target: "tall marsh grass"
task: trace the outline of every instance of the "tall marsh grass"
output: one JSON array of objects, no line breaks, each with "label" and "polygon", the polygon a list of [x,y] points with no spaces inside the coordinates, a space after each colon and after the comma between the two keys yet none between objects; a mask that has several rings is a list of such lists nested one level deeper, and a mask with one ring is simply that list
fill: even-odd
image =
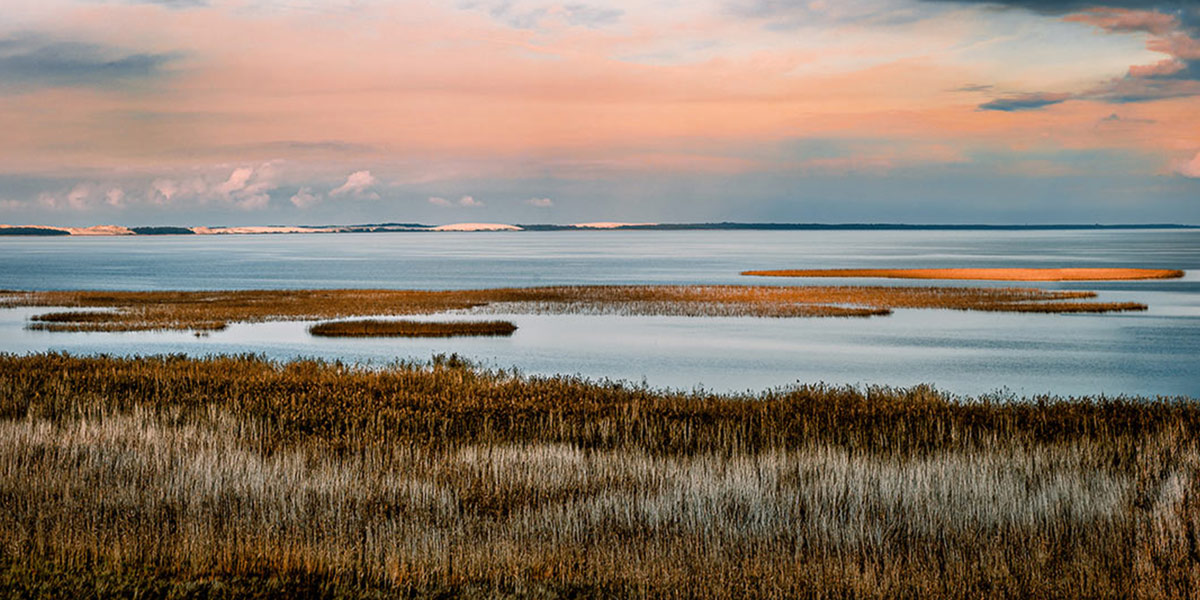
[{"label": "tall marsh grass", "polygon": [[956,399],[924,387],[905,389],[808,386],[745,397],[662,391],[621,384],[478,370],[452,357],[376,370],[318,362],[275,363],[251,357],[85,358],[48,354],[0,357],[0,566],[0,588],[12,595],[270,596],[781,598],[1004,598],[1187,598],[1200,588],[1200,402],[1181,399]]}]

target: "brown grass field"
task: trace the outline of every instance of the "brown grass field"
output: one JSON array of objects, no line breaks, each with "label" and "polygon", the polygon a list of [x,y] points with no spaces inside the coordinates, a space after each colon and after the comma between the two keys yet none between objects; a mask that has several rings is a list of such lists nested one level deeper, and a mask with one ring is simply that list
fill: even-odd
[{"label": "brown grass field", "polygon": [[369,320],[360,320],[324,322],[311,326],[308,330],[311,335],[326,337],[447,337],[470,336],[510,336],[518,329],[513,323],[505,321],[460,321],[436,322],[405,320]]},{"label": "brown grass field", "polygon": [[745,271],[740,274],[751,276],[796,277],[873,278],[975,280],[1017,281],[1089,281],[1167,279],[1184,277],[1184,271],[1167,269],[1110,268],[949,268],[945,269],[822,269],[800,270],[765,270]]},{"label": "brown grass field", "polygon": [[744,396],[658,391],[623,384],[478,370],[452,357],[373,370],[329,362],[274,363],[251,357],[89,358],[44,354],[0,357],[0,594],[15,598],[500,598],[1190,598],[1200,590],[1200,401],[1183,399],[1072,398],[952,398],[925,387],[905,389],[808,386]]},{"label": "brown grass field", "polygon": [[1094,302],[1095,292],[1007,288],[803,286],[659,286],[569,286],[456,291],[338,290],[115,292],[64,291],[32,292],[0,291],[0,306],[34,306],[107,309],[103,312],[66,311],[35,316],[29,328],[52,331],[123,331],[165,329],[219,330],[231,322],[429,314],[454,310],[472,310],[485,313],[548,314],[578,313],[640,315],[798,317],[879,317],[901,307],[1013,312],[1064,313],[1145,310],[1145,304],[1129,302]]}]

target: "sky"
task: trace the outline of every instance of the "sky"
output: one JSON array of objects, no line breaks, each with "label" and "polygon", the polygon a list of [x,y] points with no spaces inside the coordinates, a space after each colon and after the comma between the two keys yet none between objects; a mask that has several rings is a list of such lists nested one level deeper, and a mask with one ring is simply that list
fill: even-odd
[{"label": "sky", "polygon": [[1192,1],[971,0],[447,0],[5,0],[0,17],[0,223],[65,225],[205,225],[502,222],[506,223],[643,222],[1200,223],[1200,3]]}]

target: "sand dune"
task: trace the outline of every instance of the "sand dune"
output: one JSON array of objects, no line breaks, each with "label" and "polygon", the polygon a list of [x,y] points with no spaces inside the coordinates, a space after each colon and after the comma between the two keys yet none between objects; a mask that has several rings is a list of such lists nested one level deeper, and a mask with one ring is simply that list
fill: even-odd
[{"label": "sand dune", "polygon": [[135,232],[126,227],[113,225],[98,225],[89,227],[75,228],[65,228],[71,235],[86,236],[100,236],[123,235],[135,235]]},{"label": "sand dune", "polygon": [[85,227],[60,227],[41,225],[20,225],[18,226],[3,224],[0,229],[18,228],[23,229],[33,229],[65,232],[75,236],[102,236],[125,235],[135,235],[135,232],[126,227],[114,225],[100,225]]},{"label": "sand dune", "polygon": [[784,277],[890,278],[903,279],[942,279],[1016,281],[1086,281],[1156,279],[1178,278],[1184,275],[1184,271],[1164,269],[1105,268],[953,268],[949,269],[833,269],[744,271],[742,275]]}]

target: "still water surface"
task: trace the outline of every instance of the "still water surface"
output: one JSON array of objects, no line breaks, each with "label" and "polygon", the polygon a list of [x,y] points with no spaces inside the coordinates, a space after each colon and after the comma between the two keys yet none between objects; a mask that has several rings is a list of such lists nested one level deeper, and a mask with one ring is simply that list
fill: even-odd
[{"label": "still water surface", "polygon": [[1050,267],[1089,266],[1181,268],[1190,271],[1184,280],[1021,284],[1052,289],[1093,289],[1105,300],[1146,302],[1147,312],[1103,315],[1030,315],[899,309],[892,316],[866,319],[792,319],[510,315],[520,329],[510,338],[458,338],[433,340],[312,338],[300,322],[237,324],[203,338],[180,332],[56,333],[24,330],[33,309],[0,309],[0,352],[55,350],[128,354],[255,352],[276,358],[319,357],[377,363],[456,352],[489,365],[540,374],[564,373],[636,381],[658,386],[736,391],[757,390],[800,382],[905,385],[927,383],[960,394],[980,394],[1005,389],[1020,395],[1200,395],[1200,230],[1138,230],[1126,231],[652,231],[477,233],[427,233],[109,238],[0,238],[0,289],[47,289],[476,288],[562,284],[670,283],[917,285],[1014,285],[1001,283],[744,278],[737,272],[748,269],[868,267]]}]

